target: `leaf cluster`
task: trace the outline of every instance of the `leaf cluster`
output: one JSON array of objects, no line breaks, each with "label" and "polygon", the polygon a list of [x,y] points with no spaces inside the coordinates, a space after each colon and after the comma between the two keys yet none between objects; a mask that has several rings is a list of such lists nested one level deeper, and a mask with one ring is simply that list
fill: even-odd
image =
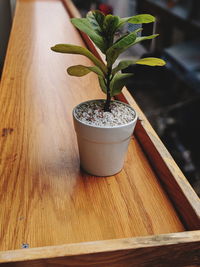
[{"label": "leaf cluster", "polygon": [[138,61],[128,60],[119,62],[117,66],[113,67],[120,54],[126,51],[130,47],[142,41],[155,38],[159,35],[157,34],[146,36],[138,36],[138,33],[142,31],[142,27],[132,32],[124,34],[116,40],[115,36],[126,23],[138,24],[151,23],[155,21],[155,17],[148,14],[143,14],[121,19],[119,16],[109,15],[105,15],[97,10],[88,12],[86,18],[72,18],[71,21],[73,25],[81,31],[87,34],[90,38],[101,51],[105,55],[107,64],[105,64],[96,57],[86,48],[69,44],[58,44],[51,48],[53,51],[62,53],[77,54],[83,55],[89,58],[94,64],[94,66],[75,65],[68,68],[67,71],[69,75],[80,77],[86,75],[91,72],[93,72],[98,75],[99,84],[103,92],[111,97],[119,94],[126,83],[132,74],[122,74],[120,71],[132,64],[139,64],[153,66],[162,66],[166,64],[162,59],[156,58],[145,58],[137,60]]}]

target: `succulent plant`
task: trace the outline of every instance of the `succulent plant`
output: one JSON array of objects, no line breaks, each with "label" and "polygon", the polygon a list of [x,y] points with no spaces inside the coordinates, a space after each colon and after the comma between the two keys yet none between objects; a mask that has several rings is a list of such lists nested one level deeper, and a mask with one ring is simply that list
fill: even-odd
[{"label": "succulent plant", "polygon": [[88,12],[86,18],[72,18],[71,21],[73,25],[83,32],[87,34],[94,43],[101,51],[105,56],[106,64],[90,52],[87,48],[70,44],[58,44],[51,48],[55,52],[84,55],[92,61],[94,65],[90,66],[78,65],[72,66],[67,69],[68,74],[74,76],[81,77],[91,72],[97,73],[100,87],[106,95],[106,99],[104,109],[104,111],[110,111],[110,103],[112,97],[120,93],[122,89],[133,74],[131,73],[121,73],[122,70],[133,64],[139,64],[153,66],[161,66],[165,65],[165,61],[158,58],[143,58],[135,61],[133,60],[122,60],[116,65],[116,61],[121,53],[125,52],[128,48],[142,41],[155,38],[159,34],[155,34],[147,36],[138,36],[138,33],[142,31],[142,28],[136,29],[135,31],[122,34],[120,37],[116,38],[118,32],[126,23],[137,24],[151,23],[155,21],[155,17],[149,14],[142,14],[126,18],[122,18],[110,14],[105,16],[102,12],[97,10]]}]

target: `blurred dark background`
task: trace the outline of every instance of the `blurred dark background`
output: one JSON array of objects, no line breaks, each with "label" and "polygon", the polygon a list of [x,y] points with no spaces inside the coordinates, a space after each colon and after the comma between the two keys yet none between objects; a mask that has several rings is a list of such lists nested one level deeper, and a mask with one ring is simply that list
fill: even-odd
[{"label": "blurred dark background", "polygon": [[[158,32],[160,36],[152,41],[146,41],[133,47],[127,52],[121,55],[121,59],[136,59],[149,56],[154,56],[163,58],[167,63],[165,67],[150,67],[139,65],[132,65],[124,72],[135,72],[134,77],[128,85],[128,89],[144,112],[152,125],[199,196],[200,196],[200,118],[199,120],[200,112],[200,0],[122,0],[75,0],[73,1],[80,11],[83,16],[91,9],[99,9],[107,14],[112,13],[122,17],[126,17],[141,13],[150,13],[156,17],[156,22],[152,24],[141,25],[144,29],[142,35],[147,35]],[[2,69],[12,18],[12,11],[14,10],[15,0],[0,0],[0,73]],[[134,27],[130,24],[126,30],[133,31]]]}]

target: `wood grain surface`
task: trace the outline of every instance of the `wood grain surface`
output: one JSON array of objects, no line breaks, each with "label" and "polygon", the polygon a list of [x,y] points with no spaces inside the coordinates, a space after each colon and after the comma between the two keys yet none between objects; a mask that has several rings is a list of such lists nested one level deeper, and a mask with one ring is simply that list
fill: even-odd
[{"label": "wood grain surface", "polygon": [[18,0],[17,7],[0,88],[0,188],[1,192],[0,199],[1,204],[0,221],[0,250],[20,249],[23,244],[28,244],[31,248],[36,247],[101,240],[132,237],[184,231],[184,228],[172,204],[160,183],[137,140],[133,138],[130,144],[125,166],[121,173],[115,176],[107,178],[92,177],[80,171],[78,153],[75,134],[73,128],[71,112],[74,106],[82,101],[104,97],[99,89],[96,77],[92,74],[79,79],[66,75],[66,68],[73,64],[81,64],[91,65],[90,61],[81,56],[66,55],[53,53],[49,48],[57,43],[71,43],[79,45],[84,45],[79,33],[72,26],[62,2],[58,0]]},{"label": "wood grain surface", "polygon": [[102,241],[55,246],[12,251],[0,252],[0,262],[7,262],[7,264],[3,264],[0,266],[19,267],[26,267],[33,266],[37,267],[82,266],[92,266],[105,267],[109,266],[118,267],[179,267],[188,266],[192,267],[199,266],[200,262],[200,231],[194,231],[190,232],[187,232],[171,234],[164,234],[164,235],[133,238]]}]

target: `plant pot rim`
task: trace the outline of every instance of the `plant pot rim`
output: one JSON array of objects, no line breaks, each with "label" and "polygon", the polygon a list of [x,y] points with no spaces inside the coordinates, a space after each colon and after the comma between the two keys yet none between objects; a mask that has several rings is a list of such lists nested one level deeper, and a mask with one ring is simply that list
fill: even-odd
[{"label": "plant pot rim", "polygon": [[105,99],[92,99],[94,100],[89,100],[82,102],[74,107],[72,111],[72,114],[75,120],[76,120],[80,123],[89,127],[103,129],[113,129],[117,128],[115,129],[121,128],[125,126],[128,126],[134,123],[136,122],[134,121],[137,121],[138,116],[134,108],[133,108],[128,104],[121,101],[115,100],[110,101],[112,102],[116,102],[121,103],[126,106],[127,106],[133,110],[135,114],[135,118],[131,121],[125,124],[118,125],[114,126],[101,126],[91,125],[82,121],[76,117],[76,116],[75,112],[76,108],[85,103],[93,102],[95,101],[99,102],[100,101],[104,101],[105,103]]}]

